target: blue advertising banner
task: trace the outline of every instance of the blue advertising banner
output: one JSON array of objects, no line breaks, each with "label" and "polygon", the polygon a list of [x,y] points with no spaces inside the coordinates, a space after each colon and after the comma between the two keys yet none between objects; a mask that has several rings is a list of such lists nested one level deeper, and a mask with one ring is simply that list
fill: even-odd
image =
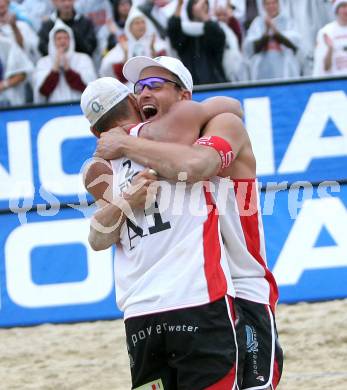
[{"label": "blue advertising banner", "polygon": [[332,184],[334,185],[321,185],[317,187],[310,186],[302,188],[294,188],[277,192],[271,191],[263,191],[261,195],[264,228],[265,232],[268,264],[273,272],[279,286],[280,294],[280,302],[289,303],[301,301],[313,301],[326,300],[347,297],[347,243],[346,239],[347,219],[347,185]]},{"label": "blue advertising banner", "polygon": [[73,322],[115,318],[122,316],[115,303],[115,298],[113,270],[113,250],[109,250],[97,252],[93,251],[88,243],[89,223],[88,215],[96,208],[90,206],[90,210],[69,208],[37,212],[30,211],[24,214],[10,214],[0,215],[0,298],[0,326],[11,326],[37,324],[47,322]]},{"label": "blue advertising banner", "polygon": [[[0,326],[28,325],[49,322],[64,322],[116,318],[122,315],[115,303],[112,250],[93,252],[88,243],[89,217],[94,210],[93,206],[86,207],[91,198],[85,193],[80,172],[83,164],[94,152],[95,139],[90,132],[88,123],[82,115],[78,103],[68,105],[0,110]],[[347,80],[322,80],[296,83],[196,92],[193,97],[198,100],[217,95],[229,95],[242,100],[246,126],[251,138],[256,157],[259,180],[263,185],[261,198],[267,249],[268,262],[279,284],[281,303],[347,297],[347,241],[344,236],[347,229],[347,184],[321,183],[327,180],[346,182],[347,176]]]},{"label": "blue advertising banner", "polygon": [[345,180],[347,163],[347,80],[322,80],[292,84],[258,86],[239,89],[227,89],[202,92],[194,94],[194,98],[199,101],[211,96],[220,95],[230,96],[240,100],[244,109],[245,125],[250,135],[254,151],[257,158],[257,171],[261,182],[279,182],[286,181],[290,183],[303,180],[318,183],[325,180]]},{"label": "blue advertising banner", "polygon": [[92,156],[95,149],[96,139],[89,130],[89,123],[82,115],[78,104],[16,109],[5,111],[0,111],[0,210],[23,208],[27,210],[39,204],[46,205],[56,205],[60,203],[79,203],[78,195],[83,195],[85,192],[80,173],[81,168],[86,159]]},{"label": "blue advertising banner", "polygon": [[[94,252],[88,244],[89,218],[94,209],[91,205],[88,210],[68,208],[21,214],[0,215],[0,287],[1,291],[0,326],[8,326],[37,324],[45,322],[65,322],[117,318],[122,316],[115,303],[112,250]],[[278,191],[263,191],[261,195],[261,203],[266,241],[268,264],[273,271],[280,289],[280,302],[313,301],[347,297],[347,242],[345,238],[347,227],[347,185],[325,185]]]},{"label": "blue advertising banner", "polygon": [[[240,99],[244,108],[246,127],[251,137],[254,151],[257,158],[257,168],[260,181],[264,183],[271,182],[276,183],[286,181],[290,184],[301,179],[316,183],[326,180],[345,180],[347,163],[347,80],[322,80],[291,84],[257,86],[238,89],[226,89],[194,93],[194,99],[199,100],[216,95],[228,95]],[[89,124],[81,114],[79,105],[75,104],[33,108],[28,108],[0,111],[0,210],[16,209],[20,207],[27,209],[39,204],[75,203],[79,201],[77,194],[85,194],[80,174],[81,168],[85,160],[92,156],[95,146],[95,139],[89,130]]]}]

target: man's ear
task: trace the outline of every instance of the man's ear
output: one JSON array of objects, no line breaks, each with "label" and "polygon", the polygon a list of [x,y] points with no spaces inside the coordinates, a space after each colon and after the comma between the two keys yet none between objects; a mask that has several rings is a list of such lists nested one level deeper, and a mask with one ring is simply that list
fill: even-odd
[{"label": "man's ear", "polygon": [[139,111],[139,108],[137,99],[135,95],[131,93],[128,97],[129,97],[129,100],[130,102],[137,111]]},{"label": "man's ear", "polygon": [[98,138],[100,138],[100,132],[99,132],[94,128],[96,127],[91,126],[90,129],[93,134]]},{"label": "man's ear", "polygon": [[192,100],[192,92],[188,90],[184,89],[181,92],[181,100]]}]

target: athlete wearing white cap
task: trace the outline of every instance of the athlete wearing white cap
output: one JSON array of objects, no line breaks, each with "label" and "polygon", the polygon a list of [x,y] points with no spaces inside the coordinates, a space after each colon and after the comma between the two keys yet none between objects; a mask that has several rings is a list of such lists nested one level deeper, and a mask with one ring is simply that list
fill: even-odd
[{"label": "athlete wearing white cap", "polygon": [[[278,343],[274,315],[278,294],[276,282],[266,263],[265,246],[261,216],[258,204],[258,193],[255,166],[255,160],[247,133],[237,119],[222,114],[210,121],[203,131],[203,136],[191,147],[165,142],[158,142],[143,140],[135,140],[121,132],[114,131],[108,134],[98,148],[103,156],[119,156],[124,155],[138,162],[153,168],[162,176],[175,180],[179,172],[186,171],[190,181],[197,181],[212,177],[217,173],[222,177],[229,178],[230,187],[223,204],[217,203],[219,209],[226,211],[220,215],[222,233],[228,257],[230,272],[236,285],[237,307],[242,314],[240,318],[240,344],[243,339],[243,331],[246,340],[239,356],[240,370],[239,386],[243,389],[275,389],[281,377],[283,358],[282,351]],[[135,84],[134,88],[139,106],[144,116],[150,120],[158,118],[169,110],[172,99],[168,91],[158,91],[150,87],[149,81],[156,78],[169,79],[174,75],[179,78],[180,72],[170,66],[170,61],[160,60],[158,67],[156,61],[135,58],[128,60],[124,67],[124,73]],[[179,137],[181,133],[191,133],[189,121],[181,125],[181,132],[174,140],[156,134],[154,130],[148,134],[141,133],[141,136],[157,140],[184,143]],[[216,188],[221,188],[225,182],[220,178],[213,178],[212,181]],[[215,168],[221,157],[223,170],[218,172]]]},{"label": "athlete wearing white cap", "polygon": [[[133,362],[131,371],[133,388],[138,388],[193,389],[207,389],[213,386],[226,386],[236,388],[237,349],[234,325],[235,318],[232,299],[234,291],[227,269],[226,257],[220,235],[216,207],[209,193],[203,187],[187,185],[178,188],[173,184],[169,184],[172,193],[184,199],[181,212],[175,213],[173,199],[169,202],[169,207],[163,210],[161,194],[155,202],[145,209],[142,194],[131,196],[130,203],[134,219],[126,218],[120,204],[111,203],[115,198],[119,199],[128,187],[139,181],[147,188],[155,178],[139,164],[128,158],[119,158],[109,162],[101,161],[92,166],[86,174],[86,186],[96,199],[104,198],[110,202],[95,214],[94,219],[102,226],[108,228],[118,221],[116,229],[102,233],[91,227],[90,241],[95,249],[102,250],[117,242],[117,250],[115,258],[115,275],[117,304],[124,312],[128,348]],[[159,77],[145,81],[147,87],[170,96],[170,102],[180,102],[172,105],[169,114],[145,124],[138,124],[129,130],[134,140],[139,141],[138,134],[146,134],[151,127],[156,133],[166,136],[185,138],[186,144],[191,144],[205,123],[220,112],[229,111],[235,107],[235,101],[219,98],[200,104],[189,100],[192,93],[171,74],[165,80]],[[81,108],[90,122],[93,133],[98,136],[101,144],[111,128],[120,125],[136,124],[140,121],[135,98],[115,80],[100,79],[89,84],[81,99]],[[104,182],[89,187],[90,182],[109,175],[113,184],[112,195],[107,198]],[[192,215],[190,208],[197,201],[201,207],[199,215]],[[210,166],[217,172],[220,168],[223,160],[221,158]],[[129,199],[129,190],[124,196]],[[190,124],[188,133],[186,123]]]},{"label": "athlete wearing white cap", "polygon": [[160,56],[155,58],[151,58],[143,56],[132,57],[132,60],[127,62],[127,64],[124,68],[124,75],[127,80],[135,84],[140,78],[140,75],[143,69],[151,67],[160,67],[166,69],[179,78],[183,85],[188,91],[192,92],[193,88],[193,82],[192,77],[188,69],[184,66],[182,62],[176,58],[167,56]]}]

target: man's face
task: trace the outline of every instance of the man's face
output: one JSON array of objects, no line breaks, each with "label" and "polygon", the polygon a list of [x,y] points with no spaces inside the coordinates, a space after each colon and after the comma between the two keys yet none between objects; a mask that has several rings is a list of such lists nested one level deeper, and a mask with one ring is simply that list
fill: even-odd
[{"label": "man's face", "polygon": [[347,24],[347,2],[345,3],[343,3],[338,7],[337,14],[338,19],[344,24]]},{"label": "man's face", "polygon": [[62,13],[68,13],[72,11],[74,7],[74,0],[55,0],[54,3],[58,11]]},{"label": "man's face", "polygon": [[170,71],[160,67],[148,67],[143,70],[140,75],[140,80],[152,77],[157,77],[167,79],[175,82],[176,83],[169,82],[163,83],[161,88],[153,89],[146,87],[137,96],[137,101],[140,112],[143,119],[147,119],[153,120],[167,113],[171,106],[175,103],[181,100],[187,100],[191,98],[191,96],[189,92],[181,88],[176,85],[177,79]]},{"label": "man's face", "polygon": [[7,14],[8,10],[8,4],[9,4],[8,0],[0,0],[0,16],[3,16]]},{"label": "man's face", "polygon": [[67,32],[63,31],[58,31],[55,35],[55,42],[56,48],[61,50],[64,52],[65,52],[69,49],[70,39],[69,35]]},{"label": "man's face", "polygon": [[120,0],[118,4],[118,13],[120,17],[125,17],[125,19],[128,15],[131,7],[131,2],[127,0]]},{"label": "man's face", "polygon": [[134,37],[136,39],[140,39],[146,32],[146,23],[144,18],[142,17],[137,17],[131,22],[130,27],[130,31]]},{"label": "man's face", "polygon": [[279,12],[279,5],[278,0],[264,0],[264,7],[267,14],[270,18],[273,18],[277,16]]}]

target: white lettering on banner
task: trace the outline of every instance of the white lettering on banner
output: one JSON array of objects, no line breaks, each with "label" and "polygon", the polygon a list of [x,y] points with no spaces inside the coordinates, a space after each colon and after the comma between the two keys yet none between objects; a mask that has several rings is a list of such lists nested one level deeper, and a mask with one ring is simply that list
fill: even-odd
[{"label": "white lettering on banner", "polygon": [[38,156],[40,180],[43,187],[49,192],[62,196],[66,195],[84,193],[86,192],[80,174],[67,174],[63,171],[62,164],[62,158],[61,147],[63,142],[68,139],[73,139],[93,136],[89,130],[89,123],[82,115],[75,116],[59,117],[47,122],[41,129],[38,136]]},{"label": "white lettering on banner", "polygon": [[244,101],[245,122],[246,128],[249,134],[252,144],[253,150],[257,160],[257,175],[271,175],[275,173],[274,151],[273,136],[271,109],[271,100],[267,97],[246,99]]},{"label": "white lettering on banner", "polygon": [[312,199],[313,193],[313,187],[311,183],[298,181],[298,182],[293,183],[287,193],[288,197],[288,209],[291,219],[297,218],[297,216],[303,205],[307,199]]},{"label": "white lettering on banner", "polygon": [[[347,242],[346,238],[347,224],[347,211],[344,205],[340,199],[335,197],[326,197],[328,198],[306,200],[293,226],[282,250],[279,256],[273,271],[276,279],[279,285],[295,285],[299,280],[302,274],[306,270],[319,269],[347,266]],[[314,247],[316,241],[323,227],[325,227],[337,245],[326,247]]]},{"label": "white lettering on banner", "polygon": [[[347,156],[347,97],[343,91],[313,93],[310,98],[306,108],[303,114],[285,155],[278,169],[278,173],[283,174],[297,172],[304,172],[308,167],[312,159],[330,157]],[[321,137],[329,119],[331,119],[342,134],[341,136]]]},{"label": "white lettering on banner", "polygon": [[[33,198],[34,192],[32,162],[32,156],[30,132],[30,125],[29,121],[20,121],[7,123],[8,156],[9,162],[9,171],[7,172],[4,167],[0,164],[0,199],[21,198]],[[2,138],[0,142],[4,142]]]},{"label": "white lettering on banner", "polygon": [[[35,308],[64,305],[87,304],[100,301],[109,295],[113,287],[112,254],[112,249],[98,252],[94,252],[88,244],[89,220],[85,219],[74,219],[49,222],[30,223],[18,227],[10,234],[5,244],[6,280],[9,297],[17,304],[24,307]],[[59,245],[78,242],[85,247],[87,253],[88,275],[85,280],[77,282],[61,283],[42,285],[35,284],[32,279],[31,264],[31,251],[36,247],[52,245]],[[48,264],[50,259],[46,258]]]}]

